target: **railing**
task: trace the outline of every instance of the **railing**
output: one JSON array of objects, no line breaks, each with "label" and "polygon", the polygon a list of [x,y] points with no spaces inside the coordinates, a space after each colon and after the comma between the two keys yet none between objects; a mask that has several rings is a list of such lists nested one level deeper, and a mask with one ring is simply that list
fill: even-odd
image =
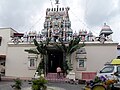
[{"label": "railing", "polygon": [[64,78],[62,73],[61,72],[61,77],[59,78],[57,78],[57,73],[48,73],[46,77],[47,80],[51,82],[65,82],[69,79]]},{"label": "railing", "polygon": [[82,72],[82,80],[84,80],[89,81],[94,79],[97,73],[95,72]]}]

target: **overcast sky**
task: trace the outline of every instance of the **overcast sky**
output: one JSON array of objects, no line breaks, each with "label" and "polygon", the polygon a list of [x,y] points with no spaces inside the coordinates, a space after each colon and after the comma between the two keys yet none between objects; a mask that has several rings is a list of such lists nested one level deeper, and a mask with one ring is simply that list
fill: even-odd
[{"label": "overcast sky", "polygon": [[[69,13],[73,31],[77,31],[77,32],[81,29],[85,29],[88,31],[92,31],[95,35],[99,35],[99,33],[102,27],[105,22],[110,26],[113,31],[113,35],[112,36],[114,41],[119,42],[120,42],[120,0],[59,0],[60,2],[60,7],[70,7],[70,9]],[[56,7],[55,4],[55,0],[0,0],[0,27],[10,27],[14,29],[19,32],[36,31],[40,31],[43,29],[43,25],[45,18],[46,8],[49,8]]]}]

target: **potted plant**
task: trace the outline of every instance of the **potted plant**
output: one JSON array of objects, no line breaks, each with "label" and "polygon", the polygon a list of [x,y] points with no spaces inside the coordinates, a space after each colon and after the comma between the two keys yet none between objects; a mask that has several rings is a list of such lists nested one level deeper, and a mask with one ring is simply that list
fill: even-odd
[{"label": "potted plant", "polygon": [[13,81],[15,82],[14,85],[11,85],[14,90],[21,90],[22,82],[19,78],[18,78]]},{"label": "potted plant", "polygon": [[44,77],[40,76],[41,77],[32,81],[32,90],[47,90],[47,85],[46,87],[47,81]]}]

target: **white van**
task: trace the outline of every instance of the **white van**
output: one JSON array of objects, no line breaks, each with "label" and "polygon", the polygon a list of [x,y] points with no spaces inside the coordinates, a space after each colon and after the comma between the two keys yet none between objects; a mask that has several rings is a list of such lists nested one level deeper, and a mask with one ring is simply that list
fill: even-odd
[{"label": "white van", "polygon": [[113,79],[115,75],[113,74],[117,73],[119,75],[117,77],[120,81],[120,59],[113,59],[110,64],[103,67],[97,74],[97,76],[100,76],[98,77],[102,76],[106,76],[110,79]]},{"label": "white van", "polygon": [[105,76],[106,78],[106,76],[110,79],[116,78],[116,76],[114,76],[115,73],[119,73],[118,74],[117,78],[120,80],[120,65],[107,65],[103,67],[97,74],[98,77],[103,76]]}]

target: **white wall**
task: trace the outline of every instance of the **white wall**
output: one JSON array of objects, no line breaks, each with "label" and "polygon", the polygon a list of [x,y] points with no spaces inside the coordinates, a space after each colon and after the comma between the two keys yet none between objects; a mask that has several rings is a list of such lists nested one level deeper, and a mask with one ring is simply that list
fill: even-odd
[{"label": "white wall", "polygon": [[7,51],[7,46],[8,48],[7,44],[10,40],[10,37],[13,33],[14,32],[16,31],[11,28],[0,28],[0,35],[2,38],[2,40],[0,48],[0,54],[2,54],[6,55]]},{"label": "white wall", "polygon": [[113,59],[117,57],[117,45],[104,45],[98,46],[99,45],[95,46],[86,46],[85,49],[86,47],[87,57],[87,62],[86,63],[87,67],[87,71],[97,71],[103,67],[106,62],[109,62]]},{"label": "white wall", "polygon": [[117,47],[118,43],[107,43],[103,44],[97,43],[93,42],[95,43],[86,43],[84,48],[85,48],[87,54],[86,55],[86,59],[87,57],[86,62],[86,69],[84,70],[80,70],[76,69],[78,63],[74,57],[74,61],[75,59],[74,65],[74,69],[76,73],[76,77],[79,78],[83,77],[81,76],[82,72],[97,72],[104,66],[106,62],[109,62],[113,59],[117,57]]},{"label": "white wall", "polygon": [[[32,69],[32,70],[28,68],[28,53],[24,51],[26,49],[35,48],[33,44],[32,45],[28,44],[24,45],[26,44],[19,45],[9,44],[8,46],[8,50],[6,60],[6,70],[5,75],[8,76],[23,77],[33,77],[36,70],[34,69]],[[37,64],[39,64],[40,59],[40,57],[38,61],[37,59]]]},{"label": "white wall", "polygon": [[[101,44],[91,43],[87,44],[86,42],[85,49],[87,53],[86,59],[87,57],[86,66],[86,70],[82,71],[75,69],[77,68],[76,53],[73,54],[72,57],[74,68],[75,71],[77,75],[77,77],[82,77],[79,75],[81,75],[80,73],[85,71],[90,72],[96,72],[102,68],[106,62],[108,62],[117,57],[117,43],[113,43]],[[5,75],[8,76],[26,77],[33,77],[34,74],[36,70],[30,70],[28,67],[28,53],[23,50],[27,49],[34,48],[34,45],[32,44],[20,44],[16,45],[8,43],[8,48],[6,60],[6,70]],[[39,58],[38,62],[38,64],[40,60]]]}]

